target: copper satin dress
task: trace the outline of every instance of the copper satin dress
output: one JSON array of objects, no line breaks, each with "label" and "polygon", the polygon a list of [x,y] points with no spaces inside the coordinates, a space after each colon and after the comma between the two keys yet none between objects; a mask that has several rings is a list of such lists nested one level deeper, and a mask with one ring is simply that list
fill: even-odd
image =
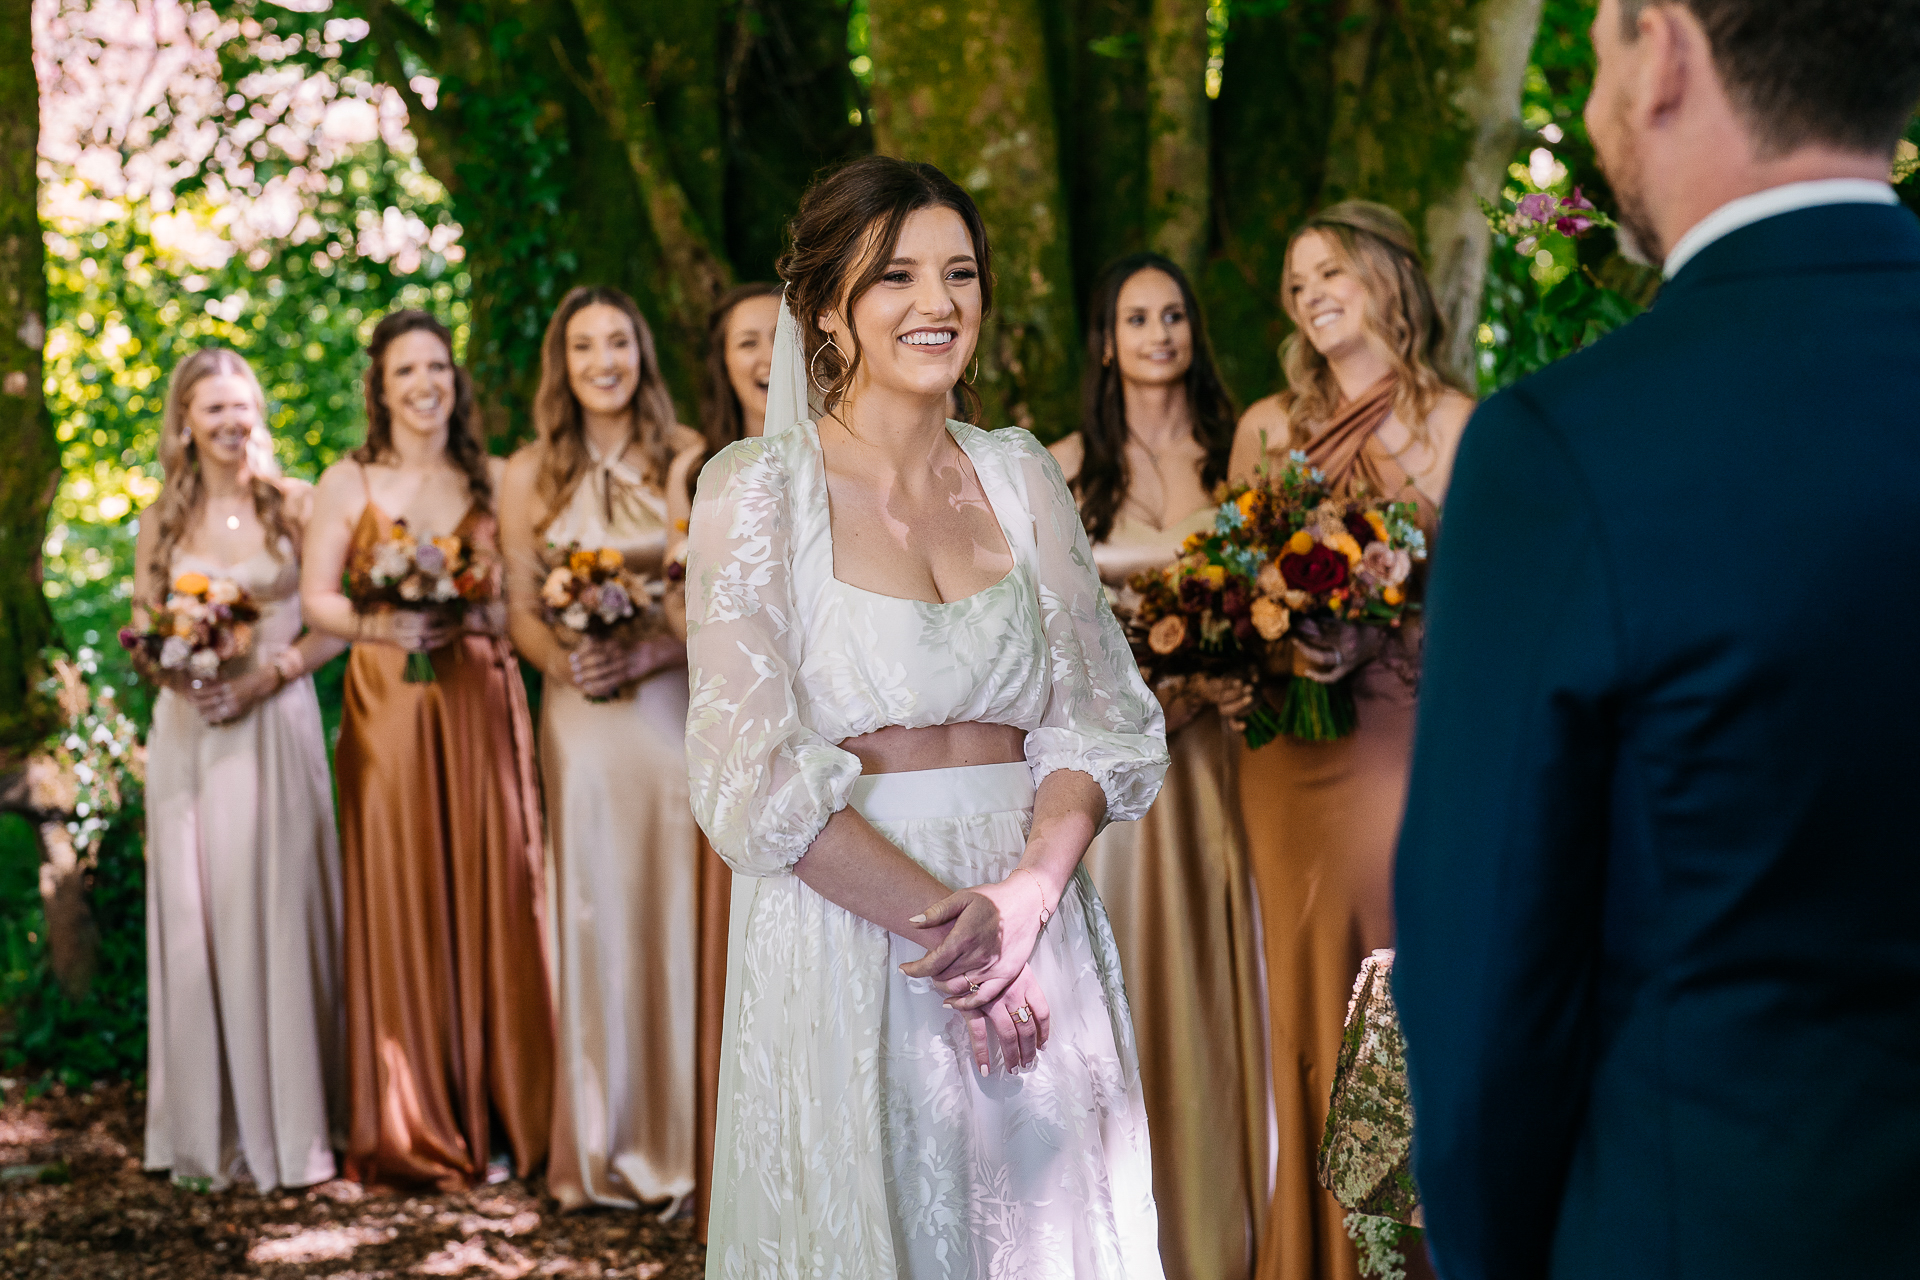
[{"label": "copper satin dress", "polygon": [[[1090,846],[1086,861],[1118,942],[1136,1033],[1150,1129],[1161,1258],[1168,1280],[1246,1280],[1252,1274],[1259,1221],[1266,1211],[1268,1137],[1265,1014],[1255,907],[1235,796],[1235,737],[1210,709],[1168,736],[1171,764],[1157,800],[1139,822],[1111,824]],[[1107,540],[1093,548],[1097,566],[1113,551],[1165,543],[1169,560],[1188,534],[1211,528],[1215,509],[1211,503],[1165,531],[1121,510]]]},{"label": "copper satin dress", "polygon": [[[558,999],[557,1073],[549,1190],[565,1209],[593,1204],[633,1207],[644,1201],[679,1200],[693,1192],[696,1151],[696,1021],[701,843],[690,804],[683,744],[688,697],[686,669],[680,665],[654,674],[609,702],[594,704],[573,686],[548,682],[542,700],[540,747],[547,810]],[[573,543],[586,550],[614,546],[641,577],[659,576],[668,539],[666,503],[623,461],[596,459],[543,534],[555,563]]]},{"label": "copper satin dress", "polygon": [[[524,1177],[546,1157],[553,1095],[553,1018],[543,934],[543,859],[529,710],[515,657],[504,639],[472,633],[431,654],[435,681],[404,683],[405,652],[384,643],[355,645],[348,664],[336,764],[345,891],[346,987],[351,1112],[346,1175],[361,1182],[462,1188],[486,1176],[492,1120],[505,1133],[517,1172]],[[355,530],[351,555],[361,558],[392,525],[370,500]],[[470,511],[455,532],[478,545],[498,545],[493,517]]]},{"label": "copper satin dress", "polygon": [[[1392,877],[1394,849],[1405,801],[1413,745],[1417,636],[1395,641],[1352,677],[1358,725],[1351,736],[1333,743],[1300,743],[1283,736],[1254,752],[1238,746],[1241,807],[1249,855],[1259,900],[1266,956],[1277,1153],[1273,1199],[1265,1225],[1258,1269],[1259,1280],[1348,1280],[1358,1276],[1357,1253],[1343,1226],[1347,1212],[1318,1182],[1315,1169],[1348,1002],[1362,959],[1373,949],[1393,946]],[[1388,378],[1345,406],[1305,447],[1309,458],[1342,492],[1362,483],[1374,497],[1416,503],[1431,544],[1439,508],[1375,435],[1391,413],[1396,384]]]},{"label": "copper satin dress", "polygon": [[[158,697],[148,740],[147,807],[149,1064],[144,1166],[223,1187],[244,1173],[259,1191],[324,1182],[335,1175],[334,1150],[345,1114],[340,993],[340,867],[320,711],[311,678],[303,675],[229,725],[209,726],[182,695],[164,689]],[[261,609],[251,654],[234,661],[232,675],[253,669],[292,645],[302,633],[298,560],[289,541],[278,560],[264,549],[230,567],[183,552],[171,568],[231,580],[247,589]]]}]

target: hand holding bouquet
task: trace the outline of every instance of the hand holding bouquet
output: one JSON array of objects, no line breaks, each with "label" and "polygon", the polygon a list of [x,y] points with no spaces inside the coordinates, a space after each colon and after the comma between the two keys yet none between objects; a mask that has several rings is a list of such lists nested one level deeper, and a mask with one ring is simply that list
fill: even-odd
[{"label": "hand holding bouquet", "polygon": [[1282,474],[1224,490],[1213,532],[1191,535],[1174,564],[1135,576],[1121,607],[1136,657],[1150,686],[1181,679],[1186,688],[1253,688],[1256,696],[1245,715],[1247,743],[1256,749],[1282,732],[1305,742],[1342,738],[1354,728],[1354,708],[1347,676],[1369,645],[1355,645],[1355,658],[1323,671],[1314,660],[1322,649],[1342,647],[1336,635],[1344,628],[1396,629],[1420,604],[1411,594],[1412,566],[1426,557],[1425,539],[1412,504],[1336,497],[1302,454],[1294,453]]},{"label": "hand holding bouquet", "polygon": [[[651,584],[627,568],[623,554],[616,548],[583,549],[572,543],[550,571],[541,588],[543,611],[550,627],[592,641],[626,645],[661,622],[656,599],[663,584]],[[607,702],[612,695],[588,695],[589,702]]]},{"label": "hand holding bouquet", "polygon": [[150,611],[148,629],[140,632],[130,627],[119,632],[120,643],[131,653],[145,658],[166,673],[183,673],[197,680],[215,679],[224,663],[250,652],[253,642],[252,624],[259,619],[259,610],[247,591],[231,580],[190,572],[176,576],[163,603]]},{"label": "hand holding bouquet", "polygon": [[[356,609],[363,614],[383,607],[428,615],[444,625],[458,625],[471,605],[489,603],[497,593],[498,566],[496,557],[454,535],[417,540],[403,520],[396,520],[388,536],[349,566],[348,593]],[[403,679],[415,683],[432,682],[435,677],[427,651],[416,649],[409,652]]]}]

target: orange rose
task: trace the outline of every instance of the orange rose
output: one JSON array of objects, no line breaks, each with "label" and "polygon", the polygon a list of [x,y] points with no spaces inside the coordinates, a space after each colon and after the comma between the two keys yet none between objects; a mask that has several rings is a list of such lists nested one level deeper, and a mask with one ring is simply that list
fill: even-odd
[{"label": "orange rose", "polygon": [[598,560],[593,551],[575,550],[569,555],[569,568],[577,577],[584,578],[590,577]]},{"label": "orange rose", "polygon": [[198,597],[204,595],[211,586],[210,581],[204,574],[189,572],[178,576],[171,587],[173,591],[180,594]]},{"label": "orange rose", "polygon": [[1276,600],[1264,596],[1255,600],[1251,607],[1251,622],[1263,639],[1270,641],[1279,639],[1290,627],[1290,614],[1288,609]]},{"label": "orange rose", "polygon": [[598,565],[603,570],[610,573],[616,572],[624,567],[624,556],[617,548],[605,547],[599,550],[597,554]]},{"label": "orange rose", "polygon": [[1162,656],[1172,654],[1184,644],[1187,637],[1187,625],[1184,616],[1172,613],[1156,622],[1149,632],[1148,645],[1152,652]]}]

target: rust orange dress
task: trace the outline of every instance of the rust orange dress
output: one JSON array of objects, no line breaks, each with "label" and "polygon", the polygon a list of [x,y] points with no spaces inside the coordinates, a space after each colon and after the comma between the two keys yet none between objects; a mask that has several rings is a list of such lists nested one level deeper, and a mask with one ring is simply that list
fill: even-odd
[{"label": "rust orange dress", "polygon": [[[390,645],[356,644],[349,659],[336,763],[344,893],[344,968],[350,1110],[346,1176],[364,1183],[462,1188],[486,1176],[492,1121],[496,1116],[522,1177],[546,1158],[553,1096],[553,1017],[542,918],[543,855],[528,706],[517,664],[504,639],[469,633],[431,655],[436,679],[429,683],[404,683],[405,652]],[[370,500],[354,532],[351,556],[363,558],[392,525]],[[475,545],[497,545],[493,517],[470,510],[455,532]]]},{"label": "rust orange dress", "polygon": [[[1393,946],[1392,885],[1393,855],[1405,799],[1413,742],[1418,637],[1411,633],[1354,673],[1357,730],[1333,743],[1301,743],[1283,736],[1254,752],[1238,744],[1241,814],[1260,908],[1267,974],[1276,1153],[1274,1191],[1259,1250],[1258,1280],[1356,1280],[1357,1254],[1342,1225],[1347,1212],[1319,1185],[1315,1169],[1347,1007],[1362,959],[1373,949]],[[1438,507],[1375,435],[1391,412],[1397,384],[1389,377],[1348,403],[1307,444],[1305,453],[1341,493],[1363,484],[1374,497],[1415,503],[1430,544],[1436,530]]]}]

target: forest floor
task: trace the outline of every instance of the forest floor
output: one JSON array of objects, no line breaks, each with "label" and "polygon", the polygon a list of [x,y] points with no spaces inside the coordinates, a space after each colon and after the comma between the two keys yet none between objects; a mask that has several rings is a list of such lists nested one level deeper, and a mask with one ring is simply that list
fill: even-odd
[{"label": "forest floor", "polygon": [[6,1081],[0,1113],[0,1277],[39,1280],[226,1280],[239,1277],[392,1280],[415,1276],[491,1278],[554,1277],[635,1280],[694,1280],[703,1273],[704,1255],[686,1218],[665,1224],[645,1212],[607,1211],[561,1214],[540,1180],[511,1180],[461,1193],[387,1194],[342,1181],[260,1195],[248,1188],[209,1193],[178,1185],[140,1168],[145,1096],[124,1083],[81,1092],[57,1088],[32,1101],[19,1081]]}]

